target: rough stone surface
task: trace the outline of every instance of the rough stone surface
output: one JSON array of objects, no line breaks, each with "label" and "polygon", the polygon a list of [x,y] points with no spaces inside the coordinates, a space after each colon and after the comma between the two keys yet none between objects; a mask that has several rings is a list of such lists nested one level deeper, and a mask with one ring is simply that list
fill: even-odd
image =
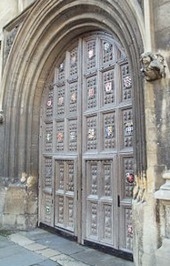
[{"label": "rough stone surface", "polygon": [[[7,26],[9,33],[14,31],[9,39],[9,57],[7,58],[5,70],[0,69],[3,74],[0,96],[0,112],[3,108],[4,122],[0,126],[0,185],[0,225],[6,228],[13,228],[26,229],[35,227],[38,219],[38,197],[37,188],[39,168],[39,128],[41,99],[45,84],[49,74],[64,45],[69,42],[83,32],[97,28],[108,32],[112,32],[120,38],[129,56],[133,70],[135,123],[136,140],[134,144],[136,148],[136,178],[137,182],[136,191],[136,196],[133,202],[134,252],[135,264],[139,266],[167,265],[167,253],[170,252],[169,242],[163,240],[170,237],[169,220],[169,209],[162,204],[161,198],[169,197],[165,193],[158,198],[154,199],[154,194],[164,182],[162,178],[163,172],[170,169],[170,118],[169,114],[170,106],[170,58],[169,54],[170,44],[170,0],[137,1],[142,5],[142,12],[139,5],[134,9],[136,1],[92,1],[96,3],[96,7],[92,8],[90,1],[48,1],[42,0],[36,2],[32,14],[28,14],[19,34],[12,27],[13,23]],[[139,57],[141,53],[151,51],[143,51],[145,46],[156,52],[160,51],[166,61],[166,78],[149,83],[141,81]],[[24,9],[34,2],[33,0],[9,0],[0,2],[1,17],[0,24],[0,40],[2,40],[2,29],[11,19],[15,18]],[[70,9],[70,5],[74,2],[87,4],[86,9],[81,5],[76,9]],[[67,7],[62,17],[57,4]],[[61,256],[60,260],[64,266],[64,261],[68,259],[67,255]],[[18,266],[22,264],[22,256],[18,254]],[[116,10],[111,6],[116,3],[120,5]],[[41,256],[37,255],[37,263],[41,262]],[[117,13],[117,9],[122,11],[122,18]],[[1,69],[3,66],[3,58],[0,58]],[[89,23],[90,14],[94,15]],[[85,22],[84,29],[80,23]],[[55,258],[59,256],[52,252]],[[72,253],[72,246],[68,251]],[[71,264],[75,261],[67,261]],[[29,248],[29,243],[25,243]],[[57,41],[61,38],[61,42]]]}]

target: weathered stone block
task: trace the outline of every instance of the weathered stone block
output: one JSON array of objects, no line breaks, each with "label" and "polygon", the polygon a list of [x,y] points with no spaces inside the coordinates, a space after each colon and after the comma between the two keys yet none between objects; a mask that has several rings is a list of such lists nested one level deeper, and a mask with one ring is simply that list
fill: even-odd
[{"label": "weathered stone block", "polygon": [[159,265],[165,266],[169,266],[170,264],[169,258],[170,246],[170,239],[164,239],[163,242],[162,246],[156,251],[156,266],[161,266]]},{"label": "weathered stone block", "polygon": [[11,229],[16,228],[16,215],[14,214],[10,214],[11,213],[7,214],[3,214],[2,219],[2,226],[7,229]]},{"label": "weathered stone block", "polygon": [[[155,29],[157,30],[161,30],[166,28],[168,28],[166,27],[170,25],[170,4],[169,0],[166,4],[160,6],[156,9],[155,16]],[[166,19],[162,19],[164,18],[166,17]]]},{"label": "weathered stone block", "polygon": [[24,187],[9,187],[6,194],[6,198],[4,208],[4,213],[9,214],[7,213],[14,214],[24,214],[26,210],[26,191]]},{"label": "weathered stone block", "polygon": [[32,192],[33,191],[27,191],[25,186],[12,186],[7,188],[0,191],[0,195],[2,199],[0,207],[1,214],[0,219],[0,225],[6,228],[24,230],[31,228],[35,228],[37,224],[37,217],[38,213],[37,206],[37,196],[36,191]]}]

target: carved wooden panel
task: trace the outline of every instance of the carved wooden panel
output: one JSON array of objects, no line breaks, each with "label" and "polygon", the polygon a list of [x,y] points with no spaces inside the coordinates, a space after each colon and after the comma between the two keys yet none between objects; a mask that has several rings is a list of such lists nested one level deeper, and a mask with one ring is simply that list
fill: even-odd
[{"label": "carved wooden panel", "polygon": [[57,81],[58,85],[64,84],[62,83],[65,82],[65,60],[62,62],[61,62],[58,68],[58,74]]},{"label": "carved wooden panel", "polygon": [[78,49],[77,47],[73,49],[70,53],[70,74],[71,78],[73,76],[77,76],[78,72]]},{"label": "carved wooden panel", "polygon": [[105,150],[112,149],[116,148],[116,144],[115,137],[116,139],[115,126],[115,114],[114,112],[112,113],[108,113],[103,115],[103,120],[104,136],[103,141],[104,139],[104,148]]},{"label": "carved wooden panel", "polygon": [[112,161],[110,160],[102,162],[102,196],[105,197],[112,197],[113,193],[112,180]]},{"label": "carved wooden panel", "polygon": [[58,87],[57,94],[57,115],[60,116],[64,115],[65,109],[65,86],[60,86],[62,87]]},{"label": "carved wooden panel", "polygon": [[74,112],[77,112],[77,101],[78,85],[76,81],[75,83],[71,84],[69,84],[69,110],[70,114]]},{"label": "carved wooden panel", "polygon": [[62,196],[58,196],[56,197],[55,206],[56,210],[55,221],[56,225],[58,224],[59,226],[64,227],[64,197]]},{"label": "carved wooden panel", "polygon": [[52,164],[52,157],[45,157],[47,156],[43,157],[42,166],[42,177],[41,175],[42,181],[42,195],[41,204],[42,202],[41,211],[41,220],[42,222],[51,226],[53,212],[52,199],[52,189],[53,183]]},{"label": "carved wooden panel", "polygon": [[[83,119],[86,130],[84,135],[85,139],[84,159],[85,169],[84,175],[86,191],[85,195],[86,203],[86,237],[88,240],[116,247],[118,242],[119,247],[130,251],[132,248],[132,229],[131,204],[133,185],[133,168],[134,162],[132,154],[133,152],[133,129],[132,98],[132,83],[129,65],[125,56],[124,51],[118,43],[103,37],[97,36],[96,41],[87,39],[87,43],[95,43],[94,48],[89,50],[94,57],[95,62],[91,68],[91,72],[88,72],[90,68],[84,67],[84,92],[85,106],[83,114]],[[84,49],[85,58],[88,51]],[[91,50],[95,50],[94,54]],[[126,151],[126,156],[123,155]],[[112,158],[109,157],[112,153]],[[93,159],[86,159],[92,157]]]},{"label": "carved wooden panel", "polygon": [[44,176],[43,174],[44,178],[44,187],[48,187],[52,188],[52,184],[53,186],[52,181],[52,158],[50,157],[45,157],[44,160]]},{"label": "carved wooden panel", "polygon": [[112,244],[113,234],[113,208],[111,204],[105,204],[107,203],[103,204],[103,212],[102,210],[103,218],[103,232],[102,239],[105,243],[109,243],[110,241]]},{"label": "carved wooden panel", "polygon": [[72,161],[68,161],[67,164],[67,169],[68,173],[67,182],[66,191],[69,192],[73,192],[74,194],[74,185],[75,187],[74,181],[74,177],[75,173],[74,168],[74,162]]},{"label": "carved wooden panel", "polygon": [[44,138],[45,137],[44,141],[45,145],[45,152],[49,152],[48,153],[52,152],[52,148],[53,134],[53,124],[51,123],[47,124],[45,126],[45,134]]},{"label": "carved wooden panel", "polygon": [[102,42],[102,51],[103,59],[102,57],[103,64],[110,63],[113,61],[114,57],[114,47],[112,43],[111,43],[107,40],[108,41],[104,40]]},{"label": "carved wooden panel", "polygon": [[48,97],[46,101],[46,118],[47,120],[51,120],[53,116],[53,96],[54,92],[53,88],[51,88],[48,93]]},{"label": "carved wooden panel", "polygon": [[98,195],[98,174],[99,170],[98,167],[98,163],[97,161],[93,161],[86,167],[88,167],[87,171],[89,176],[88,185],[88,191],[89,195]]},{"label": "carved wooden panel", "polygon": [[71,198],[67,197],[66,205],[67,215],[66,213],[67,221],[67,227],[70,231],[74,231],[74,221],[75,223],[74,218],[75,220],[74,213],[74,199],[70,197]]},{"label": "carved wooden panel", "polygon": [[56,150],[59,151],[64,151],[64,132],[65,134],[64,129],[64,122],[58,122],[56,128]]},{"label": "carved wooden panel", "polygon": [[131,203],[133,194],[134,180],[134,160],[133,156],[129,154],[130,155],[122,155],[120,162],[121,176],[122,176],[121,183],[121,190],[120,203],[121,211],[120,222],[121,228],[122,228],[126,229],[123,231],[122,239],[124,239],[124,241],[121,240],[121,243],[122,247],[128,250],[132,250],[133,233],[132,220],[132,216]]},{"label": "carved wooden panel", "polygon": [[133,116],[132,109],[127,109],[122,111],[122,118],[123,122],[122,120],[123,140],[123,144],[122,142],[123,148],[132,148],[133,144]]},{"label": "carved wooden panel", "polygon": [[65,182],[64,177],[64,163],[65,162],[61,161],[57,164],[58,169],[56,179],[56,184],[57,188],[60,192],[63,191],[64,191],[64,180]]},{"label": "carved wooden panel", "polygon": [[69,120],[69,129],[68,133],[69,135],[68,134],[69,146],[69,151],[77,151],[77,120]]},{"label": "carved wooden panel", "polygon": [[52,199],[51,195],[47,195],[46,193],[45,198],[45,217],[44,222],[50,225],[51,223],[52,208],[52,204],[50,203],[52,203]]},{"label": "carved wooden panel", "polygon": [[114,70],[111,70],[104,72],[102,76],[103,76],[103,105],[111,104],[115,102],[115,90],[114,85],[115,87],[114,82]]},{"label": "carved wooden panel", "polygon": [[86,136],[87,150],[92,150],[97,149],[97,116],[91,116],[93,117],[88,117],[86,121]]},{"label": "carved wooden panel", "polygon": [[87,109],[95,108],[97,105],[97,81],[96,76],[88,78],[87,79],[87,86],[86,84],[87,88],[86,96],[87,100]]},{"label": "carved wooden panel", "polygon": [[86,197],[87,197],[87,214],[88,220],[87,218],[86,224],[88,239],[94,239],[100,242],[107,243],[113,243],[113,213],[112,200],[113,170],[113,160],[87,160],[86,163],[87,193]]},{"label": "carved wooden panel", "polygon": [[130,208],[127,208],[123,211],[125,211],[125,235],[126,233],[125,248],[128,250],[132,250],[133,248],[133,234],[132,219],[132,210]]},{"label": "carved wooden panel", "polygon": [[98,205],[97,203],[91,202],[89,200],[88,205],[88,213],[90,214],[89,217],[88,216],[90,227],[89,225],[88,232],[89,238],[93,239],[97,239],[98,237]]},{"label": "carved wooden panel", "polygon": [[124,101],[131,100],[132,96],[132,82],[131,78],[130,69],[128,63],[127,63],[121,66],[121,74],[122,90],[122,101]]},{"label": "carved wooden panel", "polygon": [[[122,179],[122,184],[124,187],[124,197],[127,198],[132,198],[133,194],[134,180],[134,158],[132,157],[127,157],[123,158],[123,166],[124,172],[123,170],[124,182]],[[133,175],[132,176],[129,180],[129,175]]]},{"label": "carved wooden panel", "polygon": [[85,59],[86,57],[86,70],[88,71],[94,69],[96,66],[96,40],[89,40],[91,41],[87,41],[86,46]]},{"label": "carved wooden panel", "polygon": [[52,195],[49,193],[44,191],[42,195],[41,202],[42,203],[41,208],[41,222],[42,222],[50,226],[51,226],[52,222],[53,212],[52,199]]},{"label": "carved wooden panel", "polygon": [[55,162],[55,215],[55,225],[62,228],[67,228],[67,230],[74,231],[75,208],[75,186],[76,178],[75,165],[75,161],[71,160],[62,160],[56,159]]}]

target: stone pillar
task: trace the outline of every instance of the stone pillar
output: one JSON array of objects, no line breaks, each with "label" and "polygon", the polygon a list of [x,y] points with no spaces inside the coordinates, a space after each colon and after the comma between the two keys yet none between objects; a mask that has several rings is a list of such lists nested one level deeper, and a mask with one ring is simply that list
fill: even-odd
[{"label": "stone pillar", "polygon": [[155,198],[160,201],[160,207],[161,211],[160,220],[160,229],[161,233],[162,243],[161,247],[155,252],[156,258],[156,266],[161,266],[159,265],[168,266],[170,265],[169,257],[170,251],[170,170],[168,171],[166,171],[163,175],[164,180],[165,178],[165,185],[164,183],[156,193],[155,191]]}]

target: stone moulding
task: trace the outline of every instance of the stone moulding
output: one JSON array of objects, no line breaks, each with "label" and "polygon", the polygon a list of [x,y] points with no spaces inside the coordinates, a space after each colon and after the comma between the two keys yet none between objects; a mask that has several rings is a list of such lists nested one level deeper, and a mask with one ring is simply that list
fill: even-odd
[{"label": "stone moulding", "polygon": [[142,65],[141,72],[144,74],[146,82],[147,81],[152,81],[160,79],[164,77],[165,77],[165,70],[164,57],[159,53],[153,54],[155,53],[150,52],[146,52],[141,55],[140,61]]},{"label": "stone moulding", "polygon": [[0,110],[0,123],[1,125],[4,121],[4,117],[3,110]]},{"label": "stone moulding", "polygon": [[163,176],[163,180],[164,178],[166,182],[164,182],[166,183],[162,185],[159,190],[155,192],[155,198],[163,201],[169,201],[169,205],[170,203],[170,171],[168,171],[164,173]]},{"label": "stone moulding", "polygon": [[141,173],[143,174],[140,176],[136,176],[135,179],[135,186],[133,192],[133,200],[135,200],[137,202],[142,202],[142,203],[146,201],[146,184],[147,182],[145,173]]}]

